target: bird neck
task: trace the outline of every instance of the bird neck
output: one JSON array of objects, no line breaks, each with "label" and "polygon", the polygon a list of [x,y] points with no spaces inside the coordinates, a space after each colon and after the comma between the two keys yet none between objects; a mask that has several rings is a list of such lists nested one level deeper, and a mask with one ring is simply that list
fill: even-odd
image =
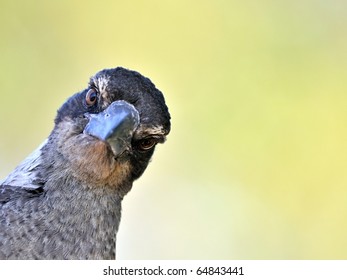
[{"label": "bird neck", "polygon": [[[87,255],[93,259],[115,259],[116,237],[118,230],[121,217],[121,207],[122,197],[118,195],[116,190],[108,187],[102,188],[96,188],[82,183],[70,176],[56,176],[46,182],[46,199],[48,200],[53,216],[58,219],[55,224],[63,236],[72,242],[79,245],[72,248],[71,254],[70,258],[75,258],[76,255]],[[58,189],[63,188],[64,190]]]}]

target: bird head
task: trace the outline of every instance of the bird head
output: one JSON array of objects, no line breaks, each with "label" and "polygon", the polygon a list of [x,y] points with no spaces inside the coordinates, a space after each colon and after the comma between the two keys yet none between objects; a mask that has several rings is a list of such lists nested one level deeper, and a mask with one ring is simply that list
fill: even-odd
[{"label": "bird head", "polygon": [[55,121],[55,126],[49,138],[49,149],[46,155],[52,164],[60,166],[61,172],[94,186],[123,187],[125,194],[131,186],[132,181],[140,177],[146,168],[157,144],[164,142],[170,130],[170,116],[163,95],[149,79],[136,72],[120,68],[106,69],[99,72],[91,78],[87,88],[69,98],[58,111]]}]

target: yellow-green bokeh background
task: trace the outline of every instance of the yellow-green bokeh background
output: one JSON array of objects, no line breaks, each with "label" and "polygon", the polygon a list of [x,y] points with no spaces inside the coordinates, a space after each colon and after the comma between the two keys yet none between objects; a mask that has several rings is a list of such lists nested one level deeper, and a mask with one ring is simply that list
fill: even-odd
[{"label": "yellow-green bokeh background", "polygon": [[164,145],[159,146],[147,171],[124,200],[124,210],[118,238],[118,259],[347,259],[347,27],[347,2],[342,0],[328,1],[319,0],[249,1],[220,0],[210,1],[157,0],[141,1],[26,1],[0,0],[0,83],[1,87],[0,122],[0,178],[4,178],[12,169],[46,138],[52,128],[56,109],[72,94],[84,88],[90,76],[101,69],[119,65],[136,70],[149,77],[164,93],[172,115],[172,132]]}]

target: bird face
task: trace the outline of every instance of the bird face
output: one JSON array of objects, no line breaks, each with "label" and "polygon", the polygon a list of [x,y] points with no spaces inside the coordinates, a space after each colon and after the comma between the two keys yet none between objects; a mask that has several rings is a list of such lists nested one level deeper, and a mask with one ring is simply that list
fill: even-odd
[{"label": "bird face", "polygon": [[101,70],[91,78],[87,88],[69,98],[59,110],[55,122],[55,127],[49,139],[56,151],[46,153],[54,164],[64,165],[64,170],[70,170],[72,175],[82,181],[94,186],[107,186],[111,187],[128,186],[144,172],[153,153],[156,144],[163,143],[170,130],[170,116],[162,93],[153,85],[151,81],[136,72],[120,68]]},{"label": "bird face", "polygon": [[121,202],[124,196],[131,188],[132,184],[145,170],[157,144],[163,142],[170,129],[170,116],[163,95],[149,80],[138,73],[121,68],[102,70],[91,78],[87,88],[69,98],[57,112],[54,128],[46,141],[20,164],[14,170],[0,185],[0,258],[13,259],[115,259],[115,242],[121,215]]}]

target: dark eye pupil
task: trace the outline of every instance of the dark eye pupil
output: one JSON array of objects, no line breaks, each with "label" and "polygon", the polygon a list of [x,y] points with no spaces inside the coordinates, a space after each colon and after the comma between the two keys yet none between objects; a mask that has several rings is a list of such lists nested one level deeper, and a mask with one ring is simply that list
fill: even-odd
[{"label": "dark eye pupil", "polygon": [[143,144],[144,148],[145,147],[151,146],[153,141],[151,140],[147,140],[149,139],[145,140],[144,140],[142,144]]},{"label": "dark eye pupil", "polygon": [[96,99],[96,93],[94,92],[89,96],[89,100],[92,102],[94,102]]}]

